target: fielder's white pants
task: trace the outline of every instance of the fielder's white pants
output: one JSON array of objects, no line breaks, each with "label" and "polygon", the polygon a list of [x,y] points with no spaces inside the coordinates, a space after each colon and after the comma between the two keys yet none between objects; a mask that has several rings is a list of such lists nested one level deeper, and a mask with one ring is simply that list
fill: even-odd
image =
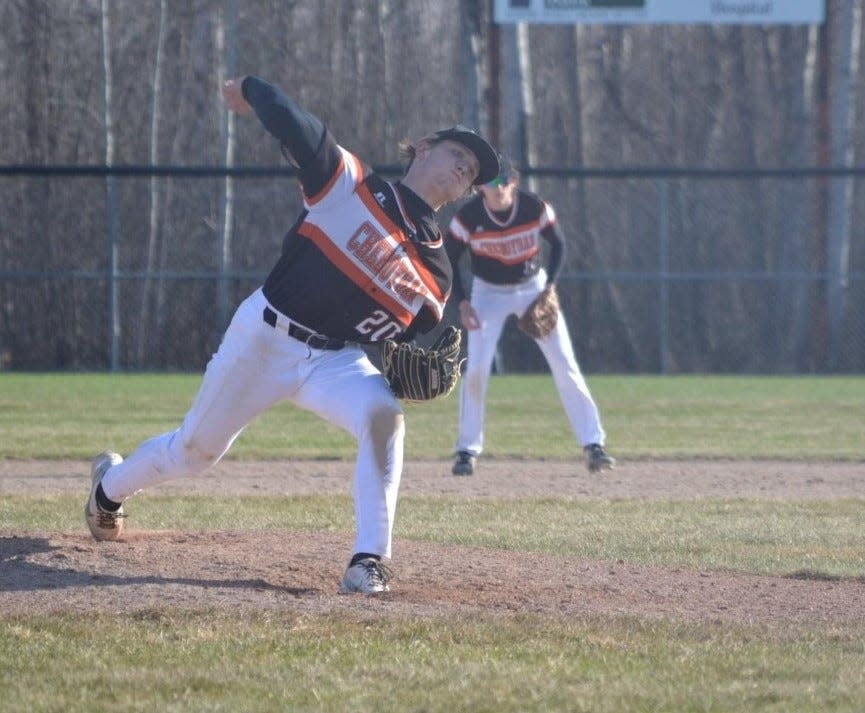
[{"label": "fielder's white pants", "polygon": [[403,460],[404,425],[402,408],[384,379],[359,346],[351,345],[337,351],[314,350],[263,321],[262,314],[267,302],[259,288],[239,306],[219,348],[207,366],[200,389],[180,428],[143,442],[122,464],[110,468],[102,482],[106,496],[119,502],[141,490],[169,480],[198,474],[220,460],[246,425],[275,403],[287,400],[314,413],[353,435],[359,444],[354,479],[354,498],[357,533],[354,551],[391,557],[391,540]]},{"label": "fielder's white pants", "polygon": [[[480,329],[468,330],[467,359],[461,382],[459,428],[456,449],[478,455],[483,451],[485,406],[489,378],[497,344],[506,319],[512,314],[521,315],[546,285],[546,274],[542,269],[536,277],[518,285],[495,285],[473,277],[471,303],[481,323]],[[550,368],[560,397],[574,434],[582,447],[591,443],[605,444],[605,434],[600,422],[599,412],[575,358],[566,323],[560,310],[555,330],[543,339],[536,340]]]}]

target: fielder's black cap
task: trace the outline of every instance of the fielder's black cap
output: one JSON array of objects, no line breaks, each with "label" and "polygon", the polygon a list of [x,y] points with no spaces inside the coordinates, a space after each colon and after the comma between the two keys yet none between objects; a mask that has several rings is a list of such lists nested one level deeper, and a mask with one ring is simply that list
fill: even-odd
[{"label": "fielder's black cap", "polygon": [[472,185],[482,185],[494,179],[499,174],[499,162],[497,154],[490,145],[478,134],[466,126],[457,125],[450,128],[439,131],[432,135],[439,140],[451,140],[463,145],[473,152],[479,163],[479,172]]},{"label": "fielder's black cap", "polygon": [[509,182],[516,172],[516,168],[508,155],[499,152],[498,157],[500,170],[495,178],[491,180],[499,179],[499,183],[504,184]]}]

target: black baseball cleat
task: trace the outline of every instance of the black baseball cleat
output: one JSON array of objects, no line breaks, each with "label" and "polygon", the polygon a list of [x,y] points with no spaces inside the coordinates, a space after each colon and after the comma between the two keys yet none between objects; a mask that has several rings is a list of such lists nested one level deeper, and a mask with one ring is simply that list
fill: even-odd
[{"label": "black baseball cleat", "polygon": [[615,459],[607,454],[601,444],[590,444],[584,447],[584,451],[586,459],[586,466],[590,472],[597,472],[608,469],[613,469],[616,463]]},{"label": "black baseball cleat", "polygon": [[476,462],[476,457],[469,452],[465,451],[461,451],[457,453],[452,470],[452,474],[458,476],[468,476],[473,475],[474,470],[474,466]]}]

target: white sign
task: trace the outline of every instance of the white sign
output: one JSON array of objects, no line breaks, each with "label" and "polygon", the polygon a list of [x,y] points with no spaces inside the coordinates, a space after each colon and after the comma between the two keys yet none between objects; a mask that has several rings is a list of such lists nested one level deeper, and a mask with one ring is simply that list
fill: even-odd
[{"label": "white sign", "polygon": [[625,24],[823,24],[825,17],[825,0],[495,0],[494,18],[497,23],[504,23]]}]

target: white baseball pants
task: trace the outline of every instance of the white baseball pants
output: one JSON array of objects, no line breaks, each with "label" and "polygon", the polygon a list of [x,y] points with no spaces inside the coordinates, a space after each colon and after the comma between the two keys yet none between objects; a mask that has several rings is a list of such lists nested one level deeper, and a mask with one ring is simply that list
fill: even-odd
[{"label": "white baseball pants", "polygon": [[[491,368],[497,344],[505,322],[510,314],[521,315],[546,285],[546,274],[542,269],[536,277],[518,285],[497,285],[486,282],[475,276],[472,283],[471,303],[481,323],[480,329],[468,330],[467,361],[461,382],[459,428],[455,451],[466,451],[478,456],[483,451],[485,404]],[[560,311],[556,329],[543,339],[535,340],[547,361],[573,432],[581,447],[592,443],[605,444],[605,434],[600,422],[599,412],[575,358],[567,326]]]},{"label": "white baseball pants", "polygon": [[247,424],[278,401],[287,400],[314,413],[353,435],[359,444],[354,477],[356,529],[355,551],[390,557],[392,532],[403,462],[404,423],[403,410],[384,379],[359,346],[351,345],[336,351],[316,350],[288,336],[284,328],[267,325],[262,316],[267,302],[260,288],[239,306],[219,348],[207,367],[198,393],[180,428],[143,442],[123,463],[109,469],[102,482],[104,492],[110,500],[121,501],[144,489],[177,478],[196,475],[220,460]]}]

